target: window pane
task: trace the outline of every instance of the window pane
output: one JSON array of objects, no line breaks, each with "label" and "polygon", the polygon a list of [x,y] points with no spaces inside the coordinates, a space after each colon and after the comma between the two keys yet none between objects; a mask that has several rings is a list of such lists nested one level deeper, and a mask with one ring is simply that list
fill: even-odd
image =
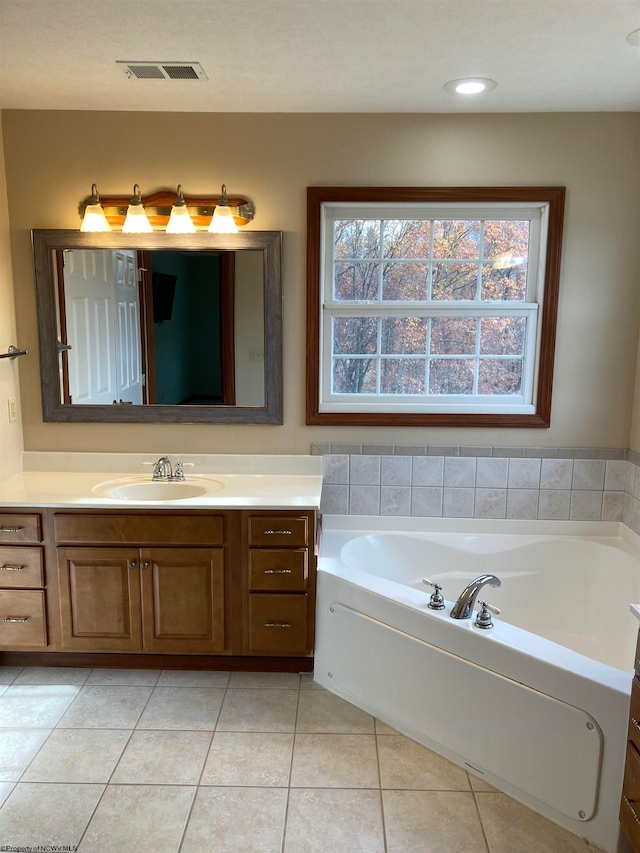
[{"label": "window pane", "polygon": [[452,264],[434,264],[433,269],[432,300],[475,300],[477,295],[477,288],[478,266],[474,264],[450,263]]},{"label": "window pane", "polygon": [[334,224],[334,236],[335,258],[362,259],[379,257],[380,239],[380,220],[336,220]]},{"label": "window pane", "polygon": [[388,258],[429,258],[430,251],[431,222],[427,220],[384,220],[383,225],[383,257]]},{"label": "window pane", "polygon": [[515,300],[524,301],[526,297],[527,274],[528,270],[527,262],[514,257],[514,264],[510,266],[501,266],[484,264],[482,270],[482,276],[481,299],[487,301],[494,301]]},{"label": "window pane", "polygon": [[428,273],[429,267],[428,263],[410,263],[399,262],[391,264],[385,264],[383,270],[382,300],[426,300],[428,295]]},{"label": "window pane", "polygon": [[378,299],[378,273],[379,267],[377,263],[336,263],[335,268],[334,291],[334,299],[344,301],[369,301]]},{"label": "window pane", "polygon": [[358,394],[376,392],[376,367],[377,363],[375,359],[338,358],[333,361],[333,393]]},{"label": "window pane", "polygon": [[529,240],[530,224],[529,220],[519,221],[485,220],[483,254],[484,259],[494,259],[499,262],[506,262],[512,259],[519,259],[526,262],[529,255]]},{"label": "window pane", "polygon": [[518,359],[503,359],[499,360],[481,359],[479,366],[478,394],[508,395],[520,393],[522,382],[522,361]]},{"label": "window pane", "polygon": [[413,317],[409,318],[386,318],[382,320],[382,354],[399,354],[403,353],[412,354],[425,353],[428,322],[425,318]]},{"label": "window pane", "polygon": [[474,360],[468,359],[433,359],[430,364],[429,381],[429,394],[472,394],[474,381]]},{"label": "window pane", "polygon": [[424,394],[425,384],[425,360],[419,359],[383,359],[381,366],[381,393],[390,394]]},{"label": "window pane", "polygon": [[477,318],[459,318],[447,317],[433,319],[431,327],[430,352],[436,354],[475,354],[477,328]]},{"label": "window pane", "polygon": [[526,317],[492,317],[481,319],[480,344],[480,353],[494,355],[522,355],[524,350],[525,331]]},{"label": "window pane", "polygon": [[353,354],[365,354],[376,353],[377,347],[377,322],[376,318],[352,317],[347,318],[333,318],[333,353],[338,354],[348,353]]},{"label": "window pane", "polygon": [[480,222],[464,220],[435,220],[433,224],[434,232],[434,245],[433,256],[437,258],[479,258],[480,234]]}]

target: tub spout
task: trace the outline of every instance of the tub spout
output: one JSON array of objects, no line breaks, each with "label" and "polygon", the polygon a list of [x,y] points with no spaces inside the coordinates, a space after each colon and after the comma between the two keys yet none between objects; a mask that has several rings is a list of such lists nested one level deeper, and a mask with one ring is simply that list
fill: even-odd
[{"label": "tub spout", "polygon": [[491,574],[482,574],[467,585],[458,598],[450,613],[451,617],[455,619],[461,619],[470,618],[472,613],[477,596],[481,588],[486,585],[493,587],[497,587],[501,586],[501,582],[499,578]]}]

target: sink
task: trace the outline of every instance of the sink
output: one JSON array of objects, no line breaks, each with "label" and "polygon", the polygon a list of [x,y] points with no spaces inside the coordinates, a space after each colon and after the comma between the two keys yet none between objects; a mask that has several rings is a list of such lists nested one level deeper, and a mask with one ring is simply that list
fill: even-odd
[{"label": "sink", "polygon": [[162,502],[188,499],[218,492],[224,488],[224,484],[216,480],[207,478],[200,480],[191,479],[183,481],[155,481],[139,478],[130,478],[104,482],[93,488],[93,492],[100,496],[123,501],[158,501]]}]

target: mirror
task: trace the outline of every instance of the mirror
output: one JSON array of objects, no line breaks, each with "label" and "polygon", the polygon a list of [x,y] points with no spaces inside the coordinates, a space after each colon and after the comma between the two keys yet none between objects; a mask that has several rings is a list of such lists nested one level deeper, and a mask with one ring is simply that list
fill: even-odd
[{"label": "mirror", "polygon": [[81,422],[244,423],[282,424],[282,317],[281,232],[171,235],[159,232],[150,234],[84,233],[67,230],[33,230],[33,244],[44,421]]}]

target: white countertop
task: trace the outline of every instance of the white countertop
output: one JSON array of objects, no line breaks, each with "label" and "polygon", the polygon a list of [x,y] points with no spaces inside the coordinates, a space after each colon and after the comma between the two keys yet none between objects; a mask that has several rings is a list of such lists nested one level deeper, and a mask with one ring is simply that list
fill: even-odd
[{"label": "white countertop", "polygon": [[195,497],[172,500],[135,501],[110,498],[103,493],[112,481],[136,479],[150,482],[154,463],[162,454],[123,454],[26,452],[23,456],[23,472],[0,482],[0,506],[25,507],[75,507],[125,509],[129,508],[196,509],[240,509],[244,508],[285,509],[318,509],[322,484],[322,456],[263,455],[169,454],[173,464],[178,458],[185,466],[186,482],[205,485],[215,479],[218,490]]},{"label": "white countertop", "polygon": [[630,609],[633,615],[640,621],[640,604],[630,604]]}]

